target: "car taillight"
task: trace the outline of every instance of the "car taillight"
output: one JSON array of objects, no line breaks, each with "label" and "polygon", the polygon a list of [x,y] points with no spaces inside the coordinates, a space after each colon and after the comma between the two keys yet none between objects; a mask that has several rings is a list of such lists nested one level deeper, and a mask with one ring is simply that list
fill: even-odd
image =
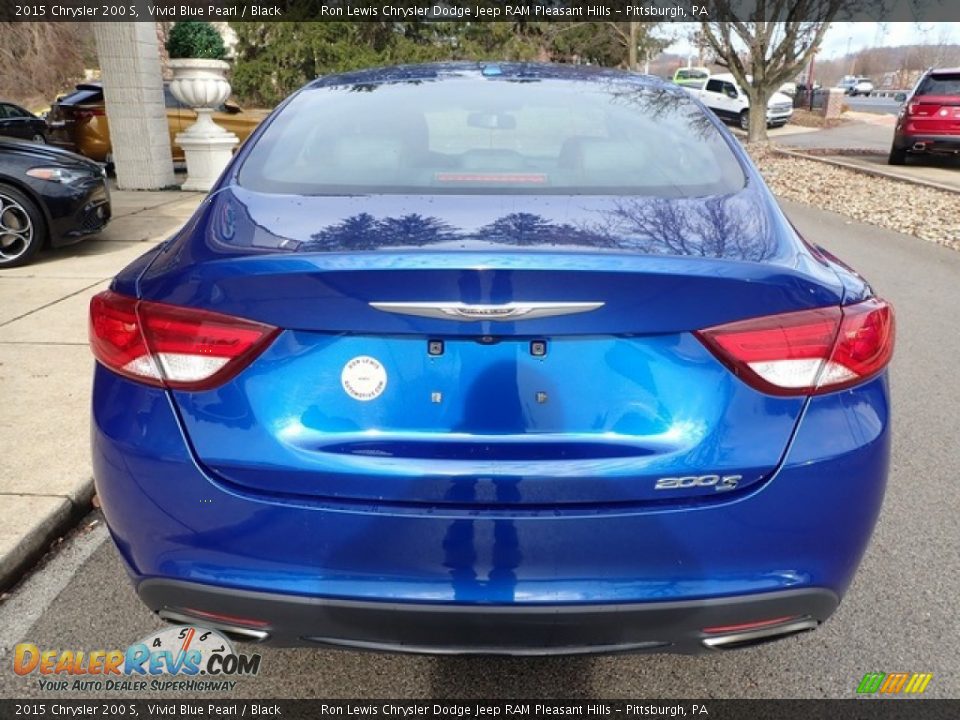
[{"label": "car taillight", "polygon": [[875,298],[854,305],[801,311],[757,318],[721,325],[694,333],[712,352],[740,378],[758,390],[775,395],[801,395],[831,392],[857,384],[880,372],[889,363],[894,347],[894,315],[891,305]]},{"label": "car taillight", "polygon": [[276,327],[212,312],[135,299],[109,290],[94,296],[90,305],[90,343],[96,359],[114,372],[150,385],[185,390],[204,390],[222,384],[245,368],[280,332]]}]

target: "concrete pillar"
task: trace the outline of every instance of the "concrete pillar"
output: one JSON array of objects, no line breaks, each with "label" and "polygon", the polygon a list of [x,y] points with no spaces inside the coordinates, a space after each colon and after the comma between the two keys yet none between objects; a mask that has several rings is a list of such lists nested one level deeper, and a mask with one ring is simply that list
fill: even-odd
[{"label": "concrete pillar", "polygon": [[842,114],[846,98],[844,91],[838,88],[828,88],[822,111],[823,116],[828,119],[839,118]]},{"label": "concrete pillar", "polygon": [[168,125],[165,108],[157,33],[154,24],[149,22],[93,22],[102,79],[118,186],[122,189],[137,190],[161,189],[175,184]]}]

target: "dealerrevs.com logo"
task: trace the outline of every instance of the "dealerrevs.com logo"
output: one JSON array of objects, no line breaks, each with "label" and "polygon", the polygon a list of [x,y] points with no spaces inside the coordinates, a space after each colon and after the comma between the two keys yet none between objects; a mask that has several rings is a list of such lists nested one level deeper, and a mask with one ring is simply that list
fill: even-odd
[{"label": "dealerrevs.com logo", "polygon": [[238,682],[232,678],[256,675],[259,671],[261,655],[236,653],[230,641],[217,631],[191,626],[175,626],[153,633],[123,650],[42,650],[34,643],[22,643],[15,646],[13,670],[17,675],[28,677],[36,676],[40,689],[48,691],[115,691],[140,692],[145,690],[178,692],[187,691],[231,691]]}]

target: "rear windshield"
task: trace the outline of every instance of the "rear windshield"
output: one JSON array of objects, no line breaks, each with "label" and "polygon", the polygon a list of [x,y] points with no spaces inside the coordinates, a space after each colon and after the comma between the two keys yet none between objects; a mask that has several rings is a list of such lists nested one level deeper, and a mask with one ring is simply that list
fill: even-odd
[{"label": "rear windshield", "polygon": [[68,106],[103,102],[103,94],[101,89],[85,87],[80,86],[74,91],[62,97],[58,100],[58,104]]},{"label": "rear windshield", "polygon": [[949,95],[957,96],[960,95],[960,73],[954,74],[931,75],[924,79],[918,89],[917,95],[928,95],[932,96]]},{"label": "rear windshield", "polygon": [[239,173],[239,184],[258,192],[320,195],[383,193],[438,194],[524,193],[533,194],[616,194],[685,197],[731,193],[744,186],[745,179],[739,163],[717,128],[685,93],[623,81],[582,81],[456,78],[435,81],[320,87],[303,91],[281,112],[254,146]]}]

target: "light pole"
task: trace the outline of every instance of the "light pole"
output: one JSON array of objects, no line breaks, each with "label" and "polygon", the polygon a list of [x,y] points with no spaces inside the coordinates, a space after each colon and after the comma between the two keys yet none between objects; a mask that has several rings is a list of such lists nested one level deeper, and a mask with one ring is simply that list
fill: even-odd
[{"label": "light pole", "polygon": [[815,48],[811,56],[807,76],[807,83],[809,95],[809,111],[813,112],[814,102],[814,78],[815,58],[819,48]]}]

